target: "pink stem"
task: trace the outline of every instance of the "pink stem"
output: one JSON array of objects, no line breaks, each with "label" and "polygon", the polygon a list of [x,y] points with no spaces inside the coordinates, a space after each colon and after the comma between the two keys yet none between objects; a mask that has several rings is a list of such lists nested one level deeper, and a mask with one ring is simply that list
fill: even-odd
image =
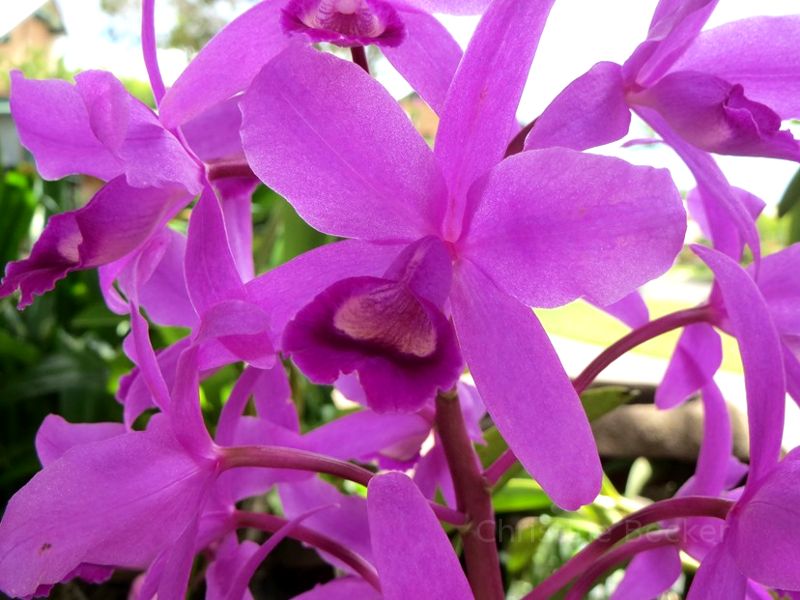
[{"label": "pink stem", "polygon": [[[669,545],[677,546],[681,540],[677,529],[667,529],[647,532],[641,536],[620,545],[611,550],[598,560],[578,578],[563,600],[580,600],[585,597],[595,584],[596,580],[612,568],[642,552]],[[679,552],[676,547],[675,552]]]},{"label": "pink stem", "polygon": [[[380,591],[379,579],[374,567],[359,554],[333,540],[302,525],[296,525],[288,536],[333,556],[349,566],[361,577],[377,590]],[[235,523],[238,528],[252,528],[271,533],[275,532],[287,525],[288,521],[274,515],[241,511],[236,511],[234,515]]]},{"label": "pink stem", "polygon": [[703,516],[725,519],[734,502],[726,499],[695,496],[669,499],[655,503],[629,515],[612,526],[604,533],[585,547],[526,596],[522,600],[547,600],[572,580],[591,568],[592,564],[601,557],[618,542],[633,532],[647,525],[670,519]]},{"label": "pink stem", "polygon": [[[320,454],[295,448],[267,446],[218,447],[221,470],[242,467],[254,467],[299,470],[332,475],[367,486],[373,475],[369,470],[354,464]],[[448,523],[459,526],[466,524],[467,520],[464,514],[431,501],[431,507],[439,519]]]},{"label": "pink stem", "polygon": [[[579,395],[588,388],[602,371],[619,358],[632,349],[660,335],[693,323],[704,322],[711,322],[714,316],[712,307],[708,304],[675,312],[656,319],[632,331],[601,352],[573,381],[573,387]],[[497,460],[486,469],[485,476],[490,485],[495,485],[502,477],[516,462],[516,457],[510,449],[504,452]]]},{"label": "pink stem", "polygon": [[143,0],[142,9],[142,24],[141,35],[143,55],[145,64],[156,105],[160,103],[166,91],[158,63],[155,33],[155,19],[154,15],[155,7],[155,0]]},{"label": "pink stem", "polygon": [[489,487],[481,472],[480,464],[467,431],[457,392],[439,393],[436,399],[436,425],[453,481],[458,509],[467,515],[470,525],[462,531],[467,575],[475,597],[482,599],[504,599],[504,594],[495,534],[495,520]]}]

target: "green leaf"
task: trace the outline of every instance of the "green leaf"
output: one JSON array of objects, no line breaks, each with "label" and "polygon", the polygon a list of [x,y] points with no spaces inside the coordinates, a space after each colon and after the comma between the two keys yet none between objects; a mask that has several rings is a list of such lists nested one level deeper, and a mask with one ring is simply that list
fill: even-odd
[{"label": "green leaf", "polygon": [[596,420],[612,411],[618,407],[627,403],[637,396],[639,392],[623,386],[600,386],[589,388],[581,394],[581,402],[590,422]]},{"label": "green leaf", "polygon": [[800,170],[798,170],[788,185],[778,205],[778,216],[782,217],[786,215],[796,206],[798,206],[798,201],[800,201]]},{"label": "green leaf", "polygon": [[513,478],[508,481],[506,485],[493,496],[492,501],[496,513],[509,513],[522,512],[526,513],[550,509],[552,505],[552,501],[537,483],[531,479]]}]

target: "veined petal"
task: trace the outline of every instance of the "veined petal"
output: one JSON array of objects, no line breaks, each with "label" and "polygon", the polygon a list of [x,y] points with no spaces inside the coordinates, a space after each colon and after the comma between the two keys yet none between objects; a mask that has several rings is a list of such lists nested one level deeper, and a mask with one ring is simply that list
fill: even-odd
[{"label": "veined petal", "polygon": [[594,440],[581,404],[546,334],[532,311],[496,288],[490,279],[471,263],[465,260],[458,265],[451,300],[456,331],[467,363],[488,411],[503,437],[523,465],[560,507],[571,511],[593,500],[600,490],[601,469]]},{"label": "veined petal", "polygon": [[259,70],[272,58],[282,51],[290,42],[280,28],[280,13],[283,2],[269,1],[259,3],[224,27],[197,55],[160,102],[160,118],[166,127],[173,128],[200,114],[206,109],[246,89]]},{"label": "veined petal", "polygon": [[46,466],[61,457],[72,447],[87,443],[99,441],[127,433],[125,427],[122,423],[70,423],[58,415],[50,414],[45,419],[36,434],[35,443],[37,454],[42,465]]},{"label": "veined petal", "polygon": [[436,140],[435,152],[444,173],[452,203],[449,218],[457,236],[464,209],[467,192],[474,181],[485,173],[502,159],[518,125],[515,116],[523,89],[546,20],[554,0],[496,0],[490,6],[482,18],[454,78],[443,109]]},{"label": "veined petal", "polygon": [[372,548],[381,583],[383,597],[387,600],[438,600],[442,598],[457,600],[473,598],[469,585],[449,540],[426,500],[411,480],[401,473],[394,472],[375,476],[371,480],[368,487],[367,504]]},{"label": "veined petal", "polygon": [[704,72],[743,86],[747,96],[758,102],[768,105],[785,119],[800,116],[800,56],[796,50],[796,41],[800,35],[800,14],[776,17],[759,16],[728,23],[700,33],[672,69]]},{"label": "veined petal", "polygon": [[630,124],[630,110],[626,101],[624,84],[620,65],[608,62],[600,62],[567,86],[553,101],[537,119],[533,128],[525,141],[525,149],[532,149],[559,146],[576,150],[583,150],[610,143],[622,138],[627,134]]},{"label": "veined petal", "polygon": [[747,501],[742,504],[736,515],[736,520],[731,529],[731,551],[741,572],[760,583],[776,589],[800,590],[800,548],[797,543],[800,532],[800,522],[797,515],[797,509],[800,504],[800,452],[796,449],[787,455],[763,481]]},{"label": "veined petal", "polygon": [[396,245],[378,245],[352,240],[348,240],[322,246],[305,253],[249,282],[246,287],[249,298],[269,313],[271,317],[271,327],[277,343],[281,338],[287,322],[304,306],[325,289],[339,280],[356,276],[381,276],[404,247]]},{"label": "veined petal", "polygon": [[462,241],[464,255],[477,265],[502,289],[530,307],[557,307],[581,296],[601,305],[613,303],[669,268],[683,245],[686,218],[679,194],[667,171],[633,166],[619,159],[583,154],[559,148],[525,152],[506,159],[473,189],[470,200],[476,206]]},{"label": "veined petal", "polygon": [[[728,600],[745,598],[747,579],[739,570],[724,541],[715,547],[703,560],[695,576],[686,600]],[[758,543],[763,544],[763,540]]]},{"label": "veined petal", "polygon": [[[693,219],[697,222],[705,236],[712,241],[714,248],[736,260],[740,259],[745,246],[745,242],[735,222],[732,221],[726,209],[715,197],[703,192],[701,188],[696,188],[688,193],[686,199],[689,212]],[[732,193],[738,196],[742,204],[755,222],[765,206],[764,201],[743,189],[731,187]]]},{"label": "veined petal", "polygon": [[94,176],[104,180],[111,180],[123,171],[122,161],[116,156],[100,141],[92,130],[88,108],[75,86],[60,80],[29,80],[19,71],[12,71],[11,76],[11,111],[21,142],[33,155],[36,161],[37,171],[44,179],[59,179],[71,174],[81,173]]},{"label": "veined petal", "polygon": [[170,540],[177,539],[195,515],[214,473],[207,463],[195,459],[172,437],[168,422],[156,415],[145,432],[133,432],[74,447],[39,473],[10,500],[0,525],[0,589],[12,596],[30,596],[41,586],[59,582],[82,563],[144,569]]},{"label": "veined petal", "polygon": [[429,105],[436,113],[441,114],[447,92],[462,56],[461,48],[442,24],[430,14],[401,6],[396,7],[405,26],[406,36],[402,43],[394,47],[386,46],[382,48],[383,54]]},{"label": "veined petal", "polygon": [[661,409],[669,409],[682,403],[711,380],[722,362],[722,350],[721,339],[711,325],[704,323],[696,323],[685,327],[680,337],[663,378],[655,393],[655,403]]},{"label": "veined petal", "polygon": [[411,240],[438,233],[444,207],[445,193],[444,184],[432,153],[402,110],[381,85],[356,65],[327,54],[304,48],[285,52],[267,65],[256,78],[241,102],[243,117],[242,136],[245,152],[254,171],[259,178],[289,200],[301,216],[315,228],[334,235],[374,240]]},{"label": "veined petal", "polygon": [[781,343],[765,302],[756,285],[745,270],[726,255],[710,249],[695,245],[692,249],[713,271],[724,301],[725,309],[738,343],[744,369],[748,409],[748,419],[750,435],[750,472],[748,479],[748,489],[775,467],[780,453],[784,419],[785,397],[785,384]]}]

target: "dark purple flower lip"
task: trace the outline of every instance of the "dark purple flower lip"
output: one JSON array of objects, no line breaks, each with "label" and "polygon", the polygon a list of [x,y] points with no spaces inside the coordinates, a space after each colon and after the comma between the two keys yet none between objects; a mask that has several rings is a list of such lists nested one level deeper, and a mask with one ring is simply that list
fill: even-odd
[{"label": "dark purple flower lip", "polygon": [[396,46],[401,43],[405,35],[405,27],[396,10],[388,3],[382,0],[290,0],[282,12],[281,24],[286,33],[304,33],[315,42],[329,42],[346,47],[373,44],[388,46]]}]

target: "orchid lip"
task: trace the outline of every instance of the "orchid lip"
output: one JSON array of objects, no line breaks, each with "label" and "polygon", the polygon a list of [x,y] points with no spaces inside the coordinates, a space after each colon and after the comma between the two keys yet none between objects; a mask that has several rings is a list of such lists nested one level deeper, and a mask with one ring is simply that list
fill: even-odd
[{"label": "orchid lip", "polygon": [[403,40],[405,33],[404,26],[395,9],[388,3],[382,0],[290,0],[282,12],[281,24],[287,34],[303,32],[315,42],[328,42],[343,46],[359,46],[373,43],[388,46],[396,46]]}]

